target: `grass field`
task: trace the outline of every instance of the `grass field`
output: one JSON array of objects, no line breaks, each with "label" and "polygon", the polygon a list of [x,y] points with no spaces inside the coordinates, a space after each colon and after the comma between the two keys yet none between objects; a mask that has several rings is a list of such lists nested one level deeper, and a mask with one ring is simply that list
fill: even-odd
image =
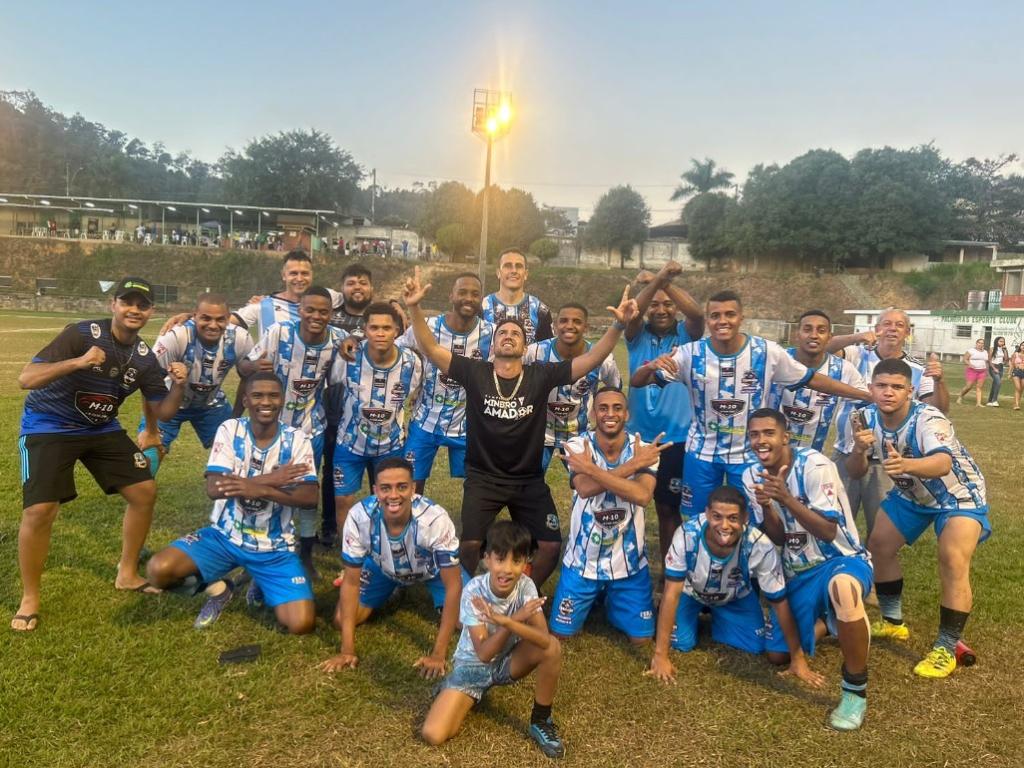
[{"label": "grass field", "polygon": [[[41,626],[32,634],[14,634],[5,627],[18,602],[17,533],[21,507],[18,455],[14,449],[23,397],[15,382],[17,371],[71,318],[12,312],[0,314],[0,412],[9,450],[0,455],[0,601],[5,611],[0,631],[0,766],[160,766],[537,765],[545,760],[524,735],[531,699],[531,683],[491,691],[456,739],[440,749],[427,748],[415,735],[430,702],[430,685],[416,676],[411,664],[432,642],[436,619],[423,592],[411,590],[358,632],[359,669],[329,677],[315,668],[337,648],[337,634],[327,621],[337,594],[325,581],[317,586],[318,623],[315,635],[287,637],[237,599],[213,627],[200,633],[190,627],[201,600],[114,592],[113,581],[120,540],[121,503],[103,496],[85,472],[78,473],[79,498],[62,509],[45,573]],[[814,692],[777,675],[762,661],[704,641],[691,654],[672,654],[680,673],[677,687],[664,687],[643,676],[649,652],[633,650],[597,616],[592,618],[585,635],[567,644],[564,673],[554,711],[567,745],[566,766],[877,766],[1018,766],[1024,761],[1021,631],[1024,626],[1024,496],[1021,489],[1024,412],[1011,412],[1006,381],[1002,409],[953,408],[953,421],[987,477],[995,536],[979,548],[974,565],[975,607],[967,631],[980,663],[940,682],[915,679],[910,669],[933,640],[938,615],[934,536],[928,534],[903,557],[906,572],[905,613],[913,634],[909,645],[875,644],[871,652],[868,720],[859,734],[835,734],[823,725],[838,692],[840,658],[836,644],[825,643],[811,665],[828,676],[826,689]],[[148,545],[153,551],[206,522],[210,508],[200,476],[206,457],[193,433],[184,431],[159,473],[160,496]],[[254,642],[263,647],[257,663],[222,668],[217,662],[219,652]],[[445,478],[430,480],[427,493],[450,510],[458,510],[462,485]],[[563,470],[548,476],[565,523],[569,497]],[[138,423],[138,397],[131,398],[121,417],[126,426]],[[323,554],[318,565],[325,574],[337,569],[336,556]],[[962,378],[950,365],[951,387]]]}]

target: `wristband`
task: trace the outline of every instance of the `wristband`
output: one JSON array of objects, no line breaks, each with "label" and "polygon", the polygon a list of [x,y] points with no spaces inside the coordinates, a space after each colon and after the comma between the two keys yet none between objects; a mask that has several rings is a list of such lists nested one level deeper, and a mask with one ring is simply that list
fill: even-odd
[{"label": "wristband", "polygon": [[612,323],[612,327],[617,330],[621,332],[625,330],[626,324],[618,320],[617,320]]}]

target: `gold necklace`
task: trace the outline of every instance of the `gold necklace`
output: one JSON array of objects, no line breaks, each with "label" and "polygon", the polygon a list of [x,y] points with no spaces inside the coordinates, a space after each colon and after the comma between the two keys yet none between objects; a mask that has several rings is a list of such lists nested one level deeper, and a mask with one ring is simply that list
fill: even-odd
[{"label": "gold necklace", "polygon": [[513,400],[517,393],[523,380],[524,374],[524,369],[521,368],[518,378],[512,392],[506,397],[502,392],[500,382],[495,369],[492,368],[492,375],[498,397],[503,400]]}]

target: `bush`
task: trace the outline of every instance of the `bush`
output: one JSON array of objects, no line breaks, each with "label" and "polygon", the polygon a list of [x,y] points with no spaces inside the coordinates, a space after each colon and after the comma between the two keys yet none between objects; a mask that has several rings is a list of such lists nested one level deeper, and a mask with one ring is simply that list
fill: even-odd
[{"label": "bush", "polygon": [[557,241],[549,238],[540,238],[532,242],[529,247],[529,254],[537,258],[543,262],[549,261],[557,257],[559,252],[559,245]]},{"label": "bush", "polygon": [[469,235],[464,225],[460,223],[451,223],[438,228],[436,235],[436,243],[439,249],[450,256],[453,261],[462,260],[469,252],[471,244]]},{"label": "bush", "polygon": [[901,274],[903,281],[914,290],[922,301],[936,300],[961,302],[965,300],[968,292],[972,290],[997,290],[1001,284],[1000,276],[985,261],[966,264],[937,264],[929,269]]}]

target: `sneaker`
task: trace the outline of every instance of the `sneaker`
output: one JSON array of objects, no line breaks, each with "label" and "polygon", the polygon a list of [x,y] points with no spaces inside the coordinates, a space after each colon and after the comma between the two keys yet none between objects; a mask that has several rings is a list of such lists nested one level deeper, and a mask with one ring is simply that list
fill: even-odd
[{"label": "sneaker", "polygon": [[914,673],[919,676],[927,678],[946,678],[955,670],[957,663],[954,655],[949,652],[945,647],[940,646],[932,649],[914,668]]},{"label": "sneaker", "polygon": [[866,710],[866,698],[857,695],[849,691],[843,690],[839,704],[829,715],[829,726],[835,730],[842,731],[851,731],[859,729],[862,725]]},{"label": "sneaker", "polygon": [[255,581],[251,581],[247,590],[245,598],[248,608],[257,609],[264,607],[264,596],[262,591]]},{"label": "sneaker", "polygon": [[233,597],[234,590],[229,583],[225,590],[218,595],[209,597],[202,607],[197,617],[194,622],[194,628],[198,630],[205,629],[217,620],[224,609]]},{"label": "sneaker", "polygon": [[996,401],[986,403],[987,407],[1000,407],[999,403]]},{"label": "sneaker", "polygon": [[564,756],[564,745],[552,720],[549,717],[546,721],[530,723],[529,735],[538,745],[541,750],[547,757],[556,758]]},{"label": "sneaker", "polygon": [[871,634],[872,638],[883,638],[901,641],[908,641],[910,636],[909,627],[904,623],[895,624],[882,619],[871,624]]},{"label": "sneaker", "polygon": [[974,651],[961,640],[958,640],[955,649],[955,657],[957,666],[966,667],[972,666],[977,662],[977,657]]}]

